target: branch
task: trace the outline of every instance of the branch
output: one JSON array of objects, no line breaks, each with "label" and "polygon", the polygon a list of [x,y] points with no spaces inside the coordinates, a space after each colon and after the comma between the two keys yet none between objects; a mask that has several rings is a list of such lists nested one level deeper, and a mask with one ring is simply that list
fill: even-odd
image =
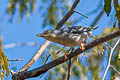
[{"label": "branch", "polygon": [[64,26],[63,25],[70,17],[74,12],[74,10],[78,4],[80,0],[75,0],[75,1],[71,8],[67,14],[65,16],[57,25],[56,29],[60,29],[62,27],[60,26]]},{"label": "branch", "polygon": [[114,66],[110,65],[110,66],[120,77],[120,72],[116,70],[116,68]]},{"label": "branch", "polygon": [[85,48],[85,50],[83,51],[82,52],[79,48],[75,50],[75,51],[71,53],[66,55],[67,57],[67,58],[66,60],[64,56],[63,56],[55,60],[44,65],[29,71],[22,72],[18,73],[15,75],[13,75],[14,78],[14,76],[21,80],[23,79],[23,80],[27,78],[37,77],[38,76],[46,72],[50,69],[63,63],[76,56],[89,49],[90,49],[102,43],[117,37],[120,36],[120,31],[119,30],[117,31],[105,36],[95,40],[89,43],[84,46]]},{"label": "branch", "polygon": [[67,80],[71,79],[70,78],[71,70],[71,59],[69,60],[68,69]]},{"label": "branch", "polygon": [[22,61],[24,60],[19,58],[17,59],[8,59],[8,61]]},{"label": "branch", "polygon": [[[20,72],[25,71],[27,71],[32,65],[32,63],[33,65],[35,61],[40,57],[42,53],[47,47],[50,43],[50,41],[46,41],[38,50],[35,54],[24,66],[20,71]],[[81,0],[75,0],[74,4],[73,4],[71,9],[70,10],[65,16],[57,25],[56,29],[60,29],[65,22],[69,19],[72,14],[73,14],[74,10],[79,2]]]},{"label": "branch", "polygon": [[[71,62],[72,62],[70,58],[69,60],[68,67],[67,80],[71,79],[70,78],[72,66],[71,67]],[[70,54],[71,53],[72,53],[74,49],[72,47],[72,50],[70,49],[67,51],[71,50]]]},{"label": "branch", "polygon": [[108,64],[103,76],[102,80],[105,80],[106,75],[111,64],[110,64],[113,52],[116,47],[119,43],[120,41],[120,37],[119,39],[116,43],[113,48],[111,48],[110,56],[109,59]]}]

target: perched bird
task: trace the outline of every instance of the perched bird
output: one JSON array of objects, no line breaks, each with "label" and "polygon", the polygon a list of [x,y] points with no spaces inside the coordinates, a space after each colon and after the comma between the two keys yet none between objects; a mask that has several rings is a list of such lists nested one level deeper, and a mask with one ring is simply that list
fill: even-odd
[{"label": "perched bird", "polygon": [[67,27],[57,30],[46,30],[46,31],[42,33],[37,35],[38,37],[42,37],[48,40],[62,45],[67,46],[71,48],[74,48],[76,46],[80,46],[80,49],[84,50],[82,49],[84,49],[83,45],[88,39],[88,37],[89,39],[91,35],[93,30],[97,29],[98,27],[99,26],[91,27],[77,26],[73,26],[71,27]]}]

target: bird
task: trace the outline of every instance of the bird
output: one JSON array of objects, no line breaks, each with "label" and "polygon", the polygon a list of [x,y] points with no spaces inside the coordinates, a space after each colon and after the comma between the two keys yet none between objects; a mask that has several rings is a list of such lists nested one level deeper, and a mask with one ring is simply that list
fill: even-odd
[{"label": "bird", "polygon": [[77,46],[80,46],[81,51],[82,50],[86,49],[83,47],[87,40],[91,37],[92,31],[98,28],[98,26],[91,27],[85,26],[70,26],[72,27],[68,27],[62,28],[58,30],[47,30],[40,34],[37,34],[38,37],[42,37],[50,41],[60,44],[64,46],[69,46],[67,47],[73,48]]}]

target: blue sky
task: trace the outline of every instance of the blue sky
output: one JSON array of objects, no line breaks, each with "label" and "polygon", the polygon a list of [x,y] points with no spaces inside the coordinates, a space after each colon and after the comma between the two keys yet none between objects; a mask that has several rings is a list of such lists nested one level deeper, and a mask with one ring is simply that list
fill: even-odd
[{"label": "blue sky", "polygon": [[[13,21],[11,22],[9,22],[9,17],[5,12],[5,11],[7,7],[8,0],[0,0],[0,29],[2,29],[2,33],[1,31],[0,34],[3,38],[3,45],[14,43],[17,43],[22,42],[20,43],[27,42],[35,42],[41,45],[44,43],[45,39],[40,38],[36,37],[36,34],[41,33],[45,30],[50,28],[42,28],[43,19],[40,15],[40,13],[37,6],[36,10],[30,16],[28,21],[25,16],[22,21],[18,24],[18,14],[17,14],[13,17]],[[7,55],[8,59],[14,59],[19,58],[24,59],[24,61],[14,62],[12,62],[10,68],[17,66],[16,70],[19,70],[34,54],[38,48],[39,47],[24,46],[26,47],[19,47],[4,49],[5,54]],[[77,7],[76,11],[80,12],[84,14],[86,14],[94,9],[95,9],[99,2],[99,0],[81,0],[81,1]],[[103,27],[106,27],[112,25],[107,23],[109,21],[109,17],[108,19],[105,13],[104,15],[97,25],[100,28],[93,32],[93,35],[99,35],[102,31]],[[94,15],[87,16],[90,17],[83,20],[79,23],[76,25],[80,25],[89,26],[94,19],[98,14],[100,11],[100,10]],[[39,59],[32,67],[31,69],[41,65],[42,64]],[[73,19],[72,17],[76,17],[77,18],[81,17],[80,15],[76,14],[75,13],[70,19],[72,20]],[[36,79],[30,79],[32,80],[36,80],[40,78],[34,78]],[[5,79],[8,80],[10,80],[10,77],[9,77]],[[103,6],[103,4],[100,5],[102,6],[101,9]]]}]

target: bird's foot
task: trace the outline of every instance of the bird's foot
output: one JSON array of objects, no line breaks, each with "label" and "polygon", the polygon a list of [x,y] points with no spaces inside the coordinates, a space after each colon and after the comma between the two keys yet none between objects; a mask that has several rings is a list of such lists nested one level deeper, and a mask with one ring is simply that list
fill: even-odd
[{"label": "bird's foot", "polygon": [[67,54],[68,53],[64,53],[65,60],[68,59]]},{"label": "bird's foot", "polygon": [[80,50],[83,50],[81,51],[85,50],[84,45],[86,44],[82,43],[80,45]]}]

